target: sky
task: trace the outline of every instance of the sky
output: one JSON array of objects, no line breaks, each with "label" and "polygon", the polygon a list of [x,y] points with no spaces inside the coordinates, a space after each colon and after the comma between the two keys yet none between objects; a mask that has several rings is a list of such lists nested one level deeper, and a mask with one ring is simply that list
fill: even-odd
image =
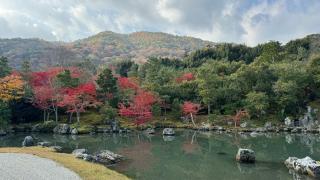
[{"label": "sky", "polygon": [[309,34],[316,33],[320,33],[320,0],[0,0],[0,38],[13,38],[17,37],[26,38],[39,38],[52,41],[72,41],[90,36],[98,33],[102,31],[113,31],[119,33],[130,33],[140,31],[165,32],[177,35],[182,35],[195,37],[216,42],[228,42],[241,43],[252,46],[272,40],[276,40],[284,43],[290,40],[303,37]]}]

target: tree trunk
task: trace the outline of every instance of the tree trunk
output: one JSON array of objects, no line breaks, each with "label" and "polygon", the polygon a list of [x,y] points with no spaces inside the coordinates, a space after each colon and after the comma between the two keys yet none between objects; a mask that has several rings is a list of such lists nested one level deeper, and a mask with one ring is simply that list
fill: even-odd
[{"label": "tree trunk", "polygon": [[211,107],[209,103],[208,106],[208,115],[210,115]]},{"label": "tree trunk", "polygon": [[73,113],[74,112],[71,112],[69,118],[69,124],[71,124],[72,123]]},{"label": "tree trunk", "polygon": [[77,118],[77,122],[79,125],[80,121],[80,112],[78,111],[76,112]]},{"label": "tree trunk", "polygon": [[58,107],[57,107],[54,109],[55,113],[55,120],[57,124],[58,121]]},{"label": "tree trunk", "polygon": [[50,112],[47,112],[47,121],[51,120],[50,119]]},{"label": "tree trunk", "polygon": [[167,117],[167,112],[166,107],[165,105],[165,120],[166,122],[167,118],[166,115]]},{"label": "tree trunk", "polygon": [[45,123],[46,120],[46,110],[43,110],[43,119]]},{"label": "tree trunk", "polygon": [[193,118],[193,114],[191,113],[190,112],[191,119],[194,126],[196,126],[196,125]]}]

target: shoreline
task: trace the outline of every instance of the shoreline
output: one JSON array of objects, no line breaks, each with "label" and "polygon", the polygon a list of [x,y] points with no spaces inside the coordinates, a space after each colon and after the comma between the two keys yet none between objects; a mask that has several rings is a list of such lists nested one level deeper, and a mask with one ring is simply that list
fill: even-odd
[{"label": "shoreline", "polygon": [[60,165],[74,172],[79,175],[83,179],[90,180],[109,179],[120,180],[124,180],[131,179],[124,175],[119,173],[104,166],[100,164],[93,163],[78,159],[70,154],[62,153],[58,153],[49,148],[36,146],[30,147],[24,147],[20,148],[14,147],[6,147],[0,148],[0,153],[18,153],[29,154],[37,156],[37,157],[49,159],[54,161]]},{"label": "shoreline", "polygon": [[[152,127],[148,126],[131,128],[133,127],[126,127],[122,126],[119,131],[114,132],[109,129],[111,128],[104,127],[100,127],[92,126],[91,129],[83,132],[79,132],[78,134],[67,133],[64,135],[76,135],[98,133],[105,133],[109,134],[116,133],[123,133],[121,134],[136,132],[142,132],[149,128],[156,129],[170,128],[177,129],[201,131],[226,132],[227,133],[250,133],[254,132],[261,133],[278,133],[283,132],[295,134],[295,133],[314,134],[320,134],[320,128],[316,129],[317,128],[310,129],[303,127],[298,126],[298,127],[275,126],[269,127],[248,127],[248,128],[219,126],[199,126],[195,127],[190,125],[185,125],[181,126],[173,124],[167,125],[169,124],[157,124]],[[21,126],[21,124],[18,128],[13,126],[10,129],[6,134],[11,134],[24,132],[25,133],[38,133],[59,134],[52,131],[33,131],[31,125],[27,125]]]}]

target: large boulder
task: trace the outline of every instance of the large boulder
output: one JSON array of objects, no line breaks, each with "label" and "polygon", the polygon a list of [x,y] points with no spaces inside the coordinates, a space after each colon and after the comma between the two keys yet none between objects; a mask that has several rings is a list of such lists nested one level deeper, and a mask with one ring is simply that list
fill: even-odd
[{"label": "large boulder", "polygon": [[23,143],[22,141],[22,146],[24,147],[33,146],[34,144],[34,139],[30,136],[26,136],[24,139]]},{"label": "large boulder", "polygon": [[163,135],[166,136],[171,136],[175,135],[175,130],[174,132],[173,128],[164,128],[163,131]]},{"label": "large boulder", "polygon": [[300,159],[296,157],[289,157],[289,158],[285,160],[284,164],[285,164],[287,168],[294,170],[296,173],[303,174],[307,174],[314,177],[319,178],[320,176],[320,165],[318,162],[307,156],[307,157]]},{"label": "large boulder", "polygon": [[254,163],[255,161],[255,154],[253,150],[249,149],[244,149],[240,148],[237,153],[236,158],[237,161],[243,163]]},{"label": "large boulder", "polygon": [[58,124],[53,130],[54,133],[61,134],[69,134],[70,132],[70,126],[67,124]]},{"label": "large boulder", "polygon": [[94,157],[96,162],[104,164],[113,164],[118,162],[122,160],[123,158],[124,157],[120,155],[108,150],[101,150],[100,152],[96,153],[96,155]]}]

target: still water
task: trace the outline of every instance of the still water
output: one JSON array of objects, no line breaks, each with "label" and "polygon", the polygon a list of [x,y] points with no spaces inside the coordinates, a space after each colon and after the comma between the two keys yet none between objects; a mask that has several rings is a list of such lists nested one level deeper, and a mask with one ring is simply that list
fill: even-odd
[{"label": "still water", "polygon": [[[175,137],[163,137],[160,131],[153,136],[142,134],[130,134],[126,135],[110,134],[83,135],[75,136],[68,136],[49,134],[32,134],[32,136],[42,141],[48,141],[56,145],[62,146],[66,152],[70,152],[74,149],[79,148],[86,148],[92,153],[104,149],[108,149],[124,156],[128,159],[110,168],[129,176],[134,179],[151,180],[172,180],[170,179],[187,180],[213,179],[222,180],[253,180],[260,179],[264,180],[287,179],[298,179],[289,173],[283,162],[287,157],[292,156],[303,157],[308,156],[319,161],[320,157],[320,140],[319,135],[305,134],[263,134],[253,137],[248,134],[243,135],[212,132],[201,132],[186,130],[178,131]],[[235,161],[235,157],[238,147],[253,149],[256,153],[256,158],[257,162],[254,164],[240,164]],[[16,134],[0,137],[0,146],[20,146],[25,136],[31,134]]]}]

